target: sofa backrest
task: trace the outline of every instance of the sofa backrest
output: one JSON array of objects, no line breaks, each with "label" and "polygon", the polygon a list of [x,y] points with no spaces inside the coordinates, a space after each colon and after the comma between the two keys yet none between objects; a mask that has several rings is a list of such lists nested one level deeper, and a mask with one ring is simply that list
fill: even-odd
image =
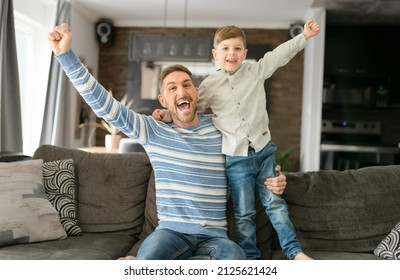
[{"label": "sofa backrest", "polygon": [[147,190],[152,168],[146,153],[111,154],[90,153],[77,149],[71,149],[47,145],[43,145],[36,150],[32,158],[41,158],[46,162],[70,158],[74,160],[75,174],[75,182],[77,194],[77,212],[80,226],[84,232],[98,233],[101,232],[117,232],[132,235],[138,238],[142,230],[144,218],[144,213]]},{"label": "sofa backrest", "polygon": [[372,252],[382,240],[400,220],[400,164],[391,166],[378,166],[361,168],[357,170],[335,171],[334,170],[313,172],[287,173],[287,186],[284,196],[288,205],[290,218],[296,229],[298,237],[304,250],[329,251]]}]

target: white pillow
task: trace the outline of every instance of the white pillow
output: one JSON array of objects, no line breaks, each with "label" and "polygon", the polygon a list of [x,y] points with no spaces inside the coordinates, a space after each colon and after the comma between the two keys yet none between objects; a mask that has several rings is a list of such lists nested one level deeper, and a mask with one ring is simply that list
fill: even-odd
[{"label": "white pillow", "polygon": [[36,160],[30,160],[8,163],[0,163],[0,246],[4,246],[8,245],[66,238],[67,234],[61,224],[58,212],[48,200],[43,185],[43,181],[42,168],[43,160],[40,159]]}]

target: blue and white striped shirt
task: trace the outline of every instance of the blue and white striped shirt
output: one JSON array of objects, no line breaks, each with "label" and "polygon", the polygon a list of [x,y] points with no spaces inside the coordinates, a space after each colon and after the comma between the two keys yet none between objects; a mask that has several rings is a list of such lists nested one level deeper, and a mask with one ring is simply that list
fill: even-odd
[{"label": "blue and white striped shirt", "polygon": [[221,152],[221,134],[213,125],[211,115],[199,115],[200,121],[198,125],[188,128],[183,128],[173,124],[155,121],[152,117],[138,114],[118,102],[96,80],[71,50],[56,57],[72,83],[97,116],[116,126],[129,137],[137,140],[145,149],[148,154],[154,170],[156,183],[156,200],[159,222],[158,229],[169,229],[188,234],[199,234],[218,237],[227,237],[226,203],[228,186],[225,169],[225,157]]}]

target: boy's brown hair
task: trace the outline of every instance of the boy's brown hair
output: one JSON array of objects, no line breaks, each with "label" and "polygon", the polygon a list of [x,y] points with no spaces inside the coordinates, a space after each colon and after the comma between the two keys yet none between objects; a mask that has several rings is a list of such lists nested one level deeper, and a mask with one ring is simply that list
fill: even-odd
[{"label": "boy's brown hair", "polygon": [[241,38],[243,41],[244,47],[247,48],[246,36],[245,35],[244,31],[236,26],[232,25],[228,26],[225,26],[217,29],[214,36],[214,49],[216,49],[218,45],[218,44],[225,40],[235,38]]}]

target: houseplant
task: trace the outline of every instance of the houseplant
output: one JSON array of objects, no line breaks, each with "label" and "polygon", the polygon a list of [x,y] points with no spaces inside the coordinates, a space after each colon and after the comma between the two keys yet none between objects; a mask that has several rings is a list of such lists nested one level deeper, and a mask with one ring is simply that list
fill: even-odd
[{"label": "houseplant", "polygon": [[[122,138],[120,130],[113,125],[109,123],[102,119],[101,118],[100,122],[87,122],[79,124],[78,128],[81,128],[89,126],[93,126],[94,128],[91,132],[89,136],[89,140],[93,137],[94,133],[96,131],[96,127],[102,129],[108,133],[105,136],[105,146],[107,151],[113,150],[114,149],[118,149],[120,140]],[[124,95],[120,101],[121,104],[125,106],[129,107],[133,104],[133,100],[127,100],[127,95]],[[112,96],[112,90],[109,90],[109,92]]]},{"label": "houseplant", "polygon": [[294,164],[290,157],[293,151],[291,148],[286,148],[279,152],[276,157],[276,162],[281,166],[281,170],[284,171],[288,172],[293,171]]}]

